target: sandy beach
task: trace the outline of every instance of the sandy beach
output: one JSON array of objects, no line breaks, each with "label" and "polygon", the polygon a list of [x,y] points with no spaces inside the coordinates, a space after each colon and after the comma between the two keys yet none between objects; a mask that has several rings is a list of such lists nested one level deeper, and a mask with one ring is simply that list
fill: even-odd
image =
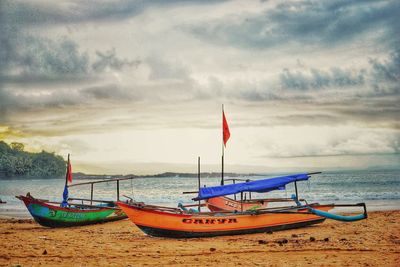
[{"label": "sandy beach", "polygon": [[0,233],[1,239],[0,266],[165,266],[321,266],[400,266],[400,211],[371,212],[368,219],[353,223],[345,223],[328,220],[321,224],[305,228],[270,233],[195,239],[173,239],[157,238],[146,236],[128,220],[97,225],[58,229],[43,228],[32,220],[0,219]]}]

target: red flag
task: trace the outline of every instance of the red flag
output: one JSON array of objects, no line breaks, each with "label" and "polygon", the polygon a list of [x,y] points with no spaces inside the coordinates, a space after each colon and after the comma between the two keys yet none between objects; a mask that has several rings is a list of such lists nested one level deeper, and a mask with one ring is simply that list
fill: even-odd
[{"label": "red flag", "polygon": [[68,182],[72,183],[72,169],[69,157],[69,154],[68,156],[67,170],[66,177]]},{"label": "red flag", "polygon": [[230,137],[230,133],[226,118],[224,112],[223,110],[223,139],[224,145],[225,147],[228,140]]}]

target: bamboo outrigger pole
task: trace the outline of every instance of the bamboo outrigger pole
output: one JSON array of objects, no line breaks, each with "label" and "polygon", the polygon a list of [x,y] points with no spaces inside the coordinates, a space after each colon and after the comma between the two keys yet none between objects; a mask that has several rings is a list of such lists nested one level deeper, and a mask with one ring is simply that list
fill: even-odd
[{"label": "bamboo outrigger pole", "polygon": [[137,179],[140,177],[136,177],[132,176],[133,177],[125,177],[121,178],[109,179],[98,180],[91,182],[85,182],[74,184],[69,185],[68,187],[72,187],[77,186],[91,184],[104,183],[120,181],[126,180]]},{"label": "bamboo outrigger pole", "polygon": [[[120,181],[127,180],[137,179],[137,177],[125,177],[123,178],[107,179],[94,181],[90,182],[85,182],[74,184],[68,185],[68,187],[78,186],[83,185],[90,185],[91,189],[90,190],[90,203],[96,202],[93,198],[94,184],[100,183],[111,182],[116,182],[117,200],[118,201],[120,201]],[[70,198],[73,199],[77,199],[75,198]]]}]

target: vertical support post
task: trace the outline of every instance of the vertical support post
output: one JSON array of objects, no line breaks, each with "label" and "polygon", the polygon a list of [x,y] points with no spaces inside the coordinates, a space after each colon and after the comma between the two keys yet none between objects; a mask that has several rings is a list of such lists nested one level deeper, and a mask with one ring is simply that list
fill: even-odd
[{"label": "vertical support post", "polygon": [[241,212],[243,212],[243,192],[241,192]]},{"label": "vertical support post", "polygon": [[[251,191],[249,191],[249,200],[251,200],[252,196],[251,195]],[[250,179],[246,179],[246,182],[250,182]]]},{"label": "vertical support post", "polygon": [[119,180],[117,180],[117,201],[119,201],[120,200],[119,195]]},{"label": "vertical support post", "polygon": [[[200,157],[198,157],[198,191],[200,192],[201,183],[200,176]],[[201,209],[201,202],[199,199],[198,204],[198,210],[200,213]]]},{"label": "vertical support post", "polygon": [[90,205],[92,205],[93,199],[93,188],[94,184],[92,182],[91,187],[91,198]]},{"label": "vertical support post", "polygon": [[[236,179],[233,179],[233,184],[235,184]],[[236,194],[234,194],[234,200],[236,200]]]},{"label": "vertical support post", "polygon": [[221,179],[221,183],[219,184],[224,185],[224,155],[222,155],[222,166]]},{"label": "vertical support post", "polygon": [[299,200],[298,196],[297,181],[294,182],[295,186],[295,192],[296,202],[298,202],[298,198]]}]

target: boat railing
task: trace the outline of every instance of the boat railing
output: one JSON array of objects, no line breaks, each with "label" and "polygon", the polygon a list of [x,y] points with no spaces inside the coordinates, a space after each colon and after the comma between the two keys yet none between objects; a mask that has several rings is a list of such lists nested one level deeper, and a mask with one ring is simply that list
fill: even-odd
[{"label": "boat railing", "polygon": [[199,204],[201,205],[197,204],[189,204],[183,205],[181,206],[186,208],[189,207],[200,207],[198,206],[203,207],[204,207],[208,206],[204,203]]},{"label": "boat railing", "polygon": [[[263,202],[291,202],[295,200],[292,198],[254,198],[252,199],[243,200],[243,203]],[[299,199],[299,201],[307,201],[304,199]]]},{"label": "boat railing", "polygon": [[86,201],[91,202],[104,203],[111,204],[115,203],[115,201],[107,200],[96,200],[81,198],[68,198],[68,200],[77,201]]},{"label": "boat railing", "polygon": [[91,208],[104,209],[111,209],[113,210],[117,209],[119,210],[120,208],[116,206],[116,207],[99,206],[95,205],[80,204],[74,203],[70,203],[67,205],[71,206],[87,208]]},{"label": "boat railing", "polygon": [[[120,208],[116,206],[115,207],[111,207],[94,205],[83,204],[75,203],[68,203],[68,207],[74,206],[75,207],[89,208],[104,209],[117,209],[119,210]],[[48,200],[35,198],[29,195],[30,196],[16,196],[17,199],[23,200],[24,197],[27,197],[33,200],[45,203],[46,204],[60,205],[62,204],[61,202],[51,201]]]},{"label": "boat railing", "polygon": [[140,208],[155,210],[163,211],[174,212],[182,213],[183,212],[181,209],[177,208],[163,206],[153,205],[145,204],[142,202],[131,202],[127,204]]},{"label": "boat railing", "polygon": [[[292,210],[305,209],[310,206],[317,205],[317,203],[312,204],[303,206],[288,206],[274,207],[257,210],[249,210],[241,212],[242,211],[218,211],[214,212],[214,211],[207,212],[207,211],[199,213],[195,213],[197,215],[204,215],[211,216],[223,214],[260,214],[264,212],[267,213],[272,213],[283,212],[287,210]],[[194,214],[194,213],[189,211],[185,211],[181,209],[169,207],[153,205],[145,204],[142,202],[140,203],[135,202],[128,204],[139,208],[146,209],[150,210],[163,211],[182,214]],[[196,204],[194,204],[194,206],[199,206]]]},{"label": "boat railing", "polygon": [[231,178],[229,179],[224,179],[224,181],[232,181],[234,183],[237,181],[242,181],[247,182],[254,181],[250,179],[238,178]]},{"label": "boat railing", "polygon": [[84,182],[80,183],[72,184],[68,185],[68,187],[72,187],[86,185],[90,185],[90,190],[91,202],[92,204],[93,200],[94,185],[96,184],[103,183],[107,183],[116,182],[117,200],[118,201],[120,201],[120,181],[131,180],[139,178],[140,177],[133,176],[129,176],[131,177],[126,177],[109,179],[105,179],[93,181]]}]

